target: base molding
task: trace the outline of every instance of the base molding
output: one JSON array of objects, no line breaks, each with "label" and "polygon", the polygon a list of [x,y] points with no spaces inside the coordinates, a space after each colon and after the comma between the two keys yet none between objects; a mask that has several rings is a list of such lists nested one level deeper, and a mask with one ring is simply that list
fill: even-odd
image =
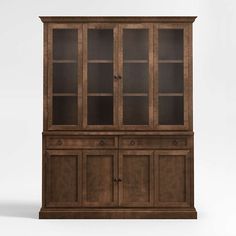
[{"label": "base molding", "polygon": [[197,219],[197,213],[195,209],[196,208],[178,209],[163,208],[159,209],[155,208],[156,209],[135,209],[131,208],[115,209],[89,209],[85,208],[81,209],[77,208],[77,209],[66,208],[60,209],[46,208],[42,208],[39,213],[39,219]]}]

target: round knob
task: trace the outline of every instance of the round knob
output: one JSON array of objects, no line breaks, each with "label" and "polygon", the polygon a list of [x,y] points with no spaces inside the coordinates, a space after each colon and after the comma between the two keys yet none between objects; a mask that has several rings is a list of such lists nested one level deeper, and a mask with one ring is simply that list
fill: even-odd
[{"label": "round knob", "polygon": [[114,178],[113,181],[116,182],[119,180],[116,178]]},{"label": "round knob", "polygon": [[102,139],[99,143],[102,147],[105,143]]},{"label": "round knob", "polygon": [[114,79],[117,80],[119,78],[116,76],[114,76]]},{"label": "round knob", "polygon": [[123,78],[119,75],[118,78],[119,79]]},{"label": "round knob", "polygon": [[62,145],[62,141],[60,139],[57,141],[57,145],[60,145],[58,146]]},{"label": "round knob", "polygon": [[133,140],[131,140],[130,143],[130,145],[133,145],[131,146],[135,145],[135,141]]},{"label": "round knob", "polygon": [[173,143],[174,146],[177,146],[178,143],[177,140],[174,140]]},{"label": "round knob", "polygon": [[118,178],[118,182],[121,182],[123,180],[120,178]]}]

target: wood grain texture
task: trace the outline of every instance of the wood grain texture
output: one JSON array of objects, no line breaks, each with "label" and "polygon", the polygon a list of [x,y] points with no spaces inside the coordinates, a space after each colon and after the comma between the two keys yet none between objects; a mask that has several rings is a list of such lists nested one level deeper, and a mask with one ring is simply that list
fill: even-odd
[{"label": "wood grain texture", "polygon": [[[194,207],[194,162],[192,74],[192,24],[196,17],[110,17],[61,17],[46,16],[40,17],[44,24],[44,54],[43,75],[44,79],[43,92],[43,108],[42,183],[42,207],[39,213],[39,218],[44,219],[106,219],[197,219],[197,213]],[[113,92],[88,93],[88,63],[113,63],[113,74],[122,78],[113,81]],[[88,59],[88,29],[113,29],[113,59]],[[158,58],[159,47],[158,40],[158,29],[183,29],[183,59],[175,58],[167,61],[162,58]],[[88,125],[87,97],[96,96],[102,97],[113,96],[113,125]],[[61,60],[53,58],[53,29],[78,29],[77,58],[62,58]],[[124,58],[123,34],[125,29],[148,29],[148,58]],[[158,119],[159,107],[158,98],[163,97],[183,97],[184,109],[184,125],[160,125]],[[131,97],[148,98],[148,125],[123,125],[123,97]],[[183,92],[175,91],[168,93],[159,92],[159,66],[167,63],[178,64],[183,62],[183,80],[184,88]],[[140,67],[148,62],[148,94],[141,91],[123,92],[123,71],[124,64],[131,65],[135,63]],[[53,101],[53,95],[61,98],[68,97],[77,99],[77,115],[78,119],[76,125],[54,125],[52,121]],[[77,91],[67,91],[63,94],[57,92],[53,93],[53,62],[60,66],[64,64],[76,64],[78,69],[77,78]]]},{"label": "wood grain texture", "polygon": [[170,23],[174,23],[178,22],[185,23],[183,22],[193,23],[194,21],[197,17],[195,16],[159,16],[161,17],[153,16],[148,16],[150,17],[144,16],[128,16],[124,17],[118,16],[108,16],[104,17],[98,16],[66,16],[68,17],[62,16],[40,16],[41,21],[45,23],[47,22],[60,23],[71,23],[75,22],[86,23],[92,23],[96,22],[109,23],[113,22],[116,23]]}]

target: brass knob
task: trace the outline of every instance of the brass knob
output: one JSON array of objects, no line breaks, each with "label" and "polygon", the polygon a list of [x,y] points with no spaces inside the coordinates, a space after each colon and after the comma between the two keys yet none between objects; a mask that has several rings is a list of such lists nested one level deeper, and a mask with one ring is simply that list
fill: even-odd
[{"label": "brass knob", "polygon": [[62,145],[62,141],[59,139],[56,144],[60,146]]},{"label": "brass knob", "polygon": [[102,140],[98,143],[102,146],[106,145],[104,144],[106,143]]},{"label": "brass knob", "polygon": [[131,140],[130,143],[130,145],[133,145],[131,146],[135,145],[135,141],[133,140]]},{"label": "brass knob", "polygon": [[174,140],[173,143],[174,146],[177,146],[178,143],[177,140]]}]

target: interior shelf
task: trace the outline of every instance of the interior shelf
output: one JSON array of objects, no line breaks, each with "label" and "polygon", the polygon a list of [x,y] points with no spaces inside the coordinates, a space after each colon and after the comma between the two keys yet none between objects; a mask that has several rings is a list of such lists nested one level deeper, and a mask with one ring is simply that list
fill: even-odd
[{"label": "interior shelf", "polygon": [[77,60],[53,60],[53,63],[77,63]]},{"label": "interior shelf", "polygon": [[148,95],[148,93],[124,93],[123,96],[142,96],[147,97]]},{"label": "interior shelf", "polygon": [[125,60],[122,62],[127,63],[148,63],[148,60]]},{"label": "interior shelf", "polygon": [[77,94],[75,93],[53,93],[53,96],[77,96]]},{"label": "interior shelf", "polygon": [[159,63],[182,63],[185,61],[181,60],[158,60]]},{"label": "interior shelf", "polygon": [[160,93],[157,95],[162,96],[182,96],[185,94],[181,93]]},{"label": "interior shelf", "polygon": [[88,96],[113,96],[113,93],[88,93]]},{"label": "interior shelf", "polygon": [[88,60],[88,63],[113,63],[113,60],[102,60],[98,59],[100,60]]}]

